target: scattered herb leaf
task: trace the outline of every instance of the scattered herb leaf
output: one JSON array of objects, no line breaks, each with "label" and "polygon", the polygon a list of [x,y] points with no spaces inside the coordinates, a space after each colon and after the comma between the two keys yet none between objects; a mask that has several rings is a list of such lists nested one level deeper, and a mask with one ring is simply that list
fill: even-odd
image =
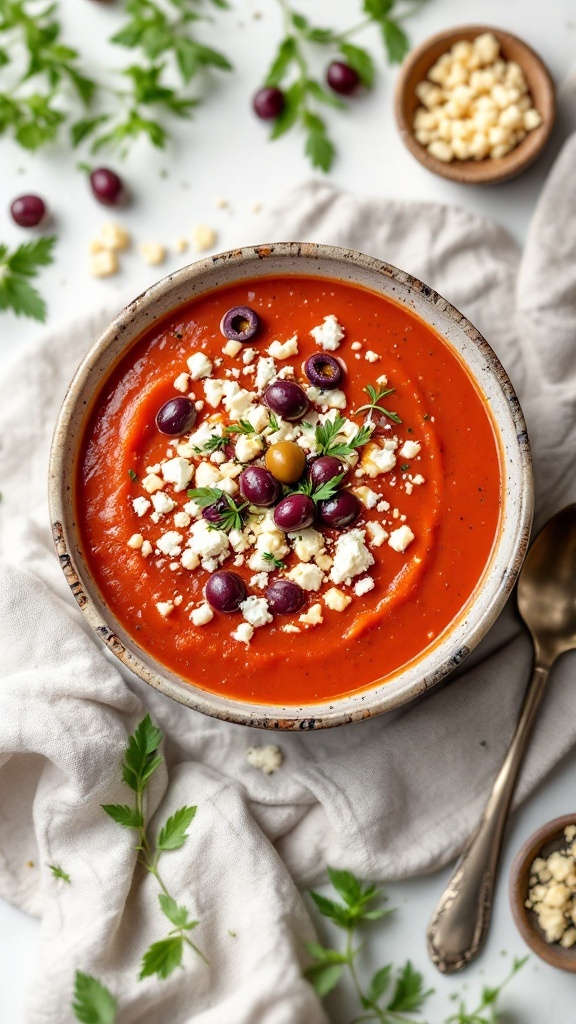
[{"label": "scattered herb leaf", "polygon": [[52,237],[43,236],[32,242],[22,244],[10,253],[6,244],[0,244],[0,311],[10,309],[18,316],[22,315],[44,322],[46,315],[46,306],[43,299],[35,288],[31,286],[28,279],[37,276],[38,269],[53,262],[52,252],[56,239]]},{"label": "scattered herb leaf", "polygon": [[128,469],[128,474],[130,478],[133,482],[137,481],[138,477],[136,473],[133,469]]},{"label": "scattered herb leaf", "polygon": [[60,866],[50,864],[49,867],[52,873],[55,878],[60,879],[69,884],[71,883],[71,879],[68,873],[66,873]]},{"label": "scattered herb leaf", "polygon": [[276,568],[281,569],[286,569],[286,563],[279,559],[270,552],[263,552],[262,556],[264,560],[273,564]]},{"label": "scattered herb leaf", "polygon": [[107,988],[93,976],[77,971],[75,976],[74,999],[72,1007],[76,1020],[84,1024],[115,1024],[117,1001]]}]

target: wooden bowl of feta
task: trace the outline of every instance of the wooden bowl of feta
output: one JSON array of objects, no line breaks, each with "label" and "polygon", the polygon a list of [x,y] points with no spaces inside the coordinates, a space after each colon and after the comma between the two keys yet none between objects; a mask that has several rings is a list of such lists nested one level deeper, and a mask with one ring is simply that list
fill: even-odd
[{"label": "wooden bowl of feta", "polygon": [[397,84],[395,98],[395,114],[400,133],[408,149],[428,170],[459,183],[479,184],[501,182],[516,176],[533,163],[542,151],[551,133],[555,117],[555,92],[551,76],[539,56],[519,38],[502,30],[485,26],[463,26],[438,33],[416,48],[403,64]]},{"label": "wooden bowl of feta", "polygon": [[518,854],[512,868],[510,882],[510,900],[515,923],[528,946],[542,959],[553,966],[576,974],[576,813],[557,818],[547,823],[530,836]]}]

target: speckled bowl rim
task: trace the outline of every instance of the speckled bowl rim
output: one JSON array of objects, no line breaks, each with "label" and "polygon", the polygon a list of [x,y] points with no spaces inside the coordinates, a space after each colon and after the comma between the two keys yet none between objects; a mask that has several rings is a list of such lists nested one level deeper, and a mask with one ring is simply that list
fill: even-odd
[{"label": "speckled bowl rim", "polygon": [[[226,721],[275,730],[309,730],[345,724],[387,712],[423,694],[450,673],[481,640],[502,609],[514,585],[527,548],[533,513],[533,491],[530,450],[522,411],[507,374],[487,341],[459,311],[424,283],[392,265],[350,249],[311,243],[275,243],[232,250],[209,257],[179,270],[151,286],[118,314],[89,350],[69,386],[55,428],[49,465],[49,502],[52,530],[58,558],[74,597],[97,635],[123,664],[156,689],[187,707]],[[75,523],[72,496],[75,460],[82,427],[94,396],[122,354],[153,323],[199,295],[233,282],[284,274],[329,278],[366,287],[405,305],[432,326],[456,352],[492,406],[492,419],[501,450],[504,498],[501,522],[491,559],[469,602],[435,642],[416,659],[364,690],[320,703],[287,706],[250,703],[222,697],[182,680],[147,653],[124,631],[93,583],[84,560]]]}]

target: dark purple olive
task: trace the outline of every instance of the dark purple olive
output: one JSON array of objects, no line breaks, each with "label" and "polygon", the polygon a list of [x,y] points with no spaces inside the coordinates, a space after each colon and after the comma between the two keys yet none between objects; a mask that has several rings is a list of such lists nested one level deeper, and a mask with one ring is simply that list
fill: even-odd
[{"label": "dark purple olive", "polygon": [[325,390],[330,390],[335,388],[339,385],[343,375],[342,366],[336,358],[327,354],[318,352],[309,357],[305,365],[305,372],[312,385]]},{"label": "dark purple olive", "polygon": [[359,85],[361,80],[356,70],[346,63],[338,61],[333,61],[327,69],[326,80],[331,89],[336,92],[343,95],[350,95],[355,92]]},{"label": "dark purple olive", "polygon": [[193,403],[188,397],[180,396],[169,400],[161,407],[156,416],[156,424],[159,431],[164,434],[172,437],[181,436],[191,429],[197,419],[197,413]]},{"label": "dark purple olive", "polygon": [[305,594],[301,587],[296,583],[286,579],[279,579],[270,585],[265,592],[265,596],[271,611],[278,614],[288,614],[299,610],[305,602]]},{"label": "dark purple olive", "polygon": [[280,493],[280,484],[268,470],[262,467],[249,466],[240,474],[239,483],[240,492],[246,500],[257,506],[270,507],[275,503]]},{"label": "dark purple olive", "polygon": [[223,515],[230,507],[225,497],[221,497],[217,501],[210,505],[203,508],[202,513],[202,517],[207,521],[214,525],[220,524]]},{"label": "dark purple olive", "polygon": [[211,574],[206,584],[205,591],[206,600],[215,610],[226,613],[235,612],[246,598],[246,589],[243,579],[236,573],[226,570],[220,570]]},{"label": "dark purple olive", "polygon": [[359,501],[351,491],[343,490],[338,492],[331,498],[318,503],[321,521],[327,526],[338,529],[342,529],[346,527],[356,520],[361,511],[361,507]]},{"label": "dark purple olive", "polygon": [[253,99],[253,109],[259,118],[265,120],[269,120],[277,118],[285,107],[285,95],[279,88],[273,87],[264,87],[257,91]]},{"label": "dark purple olive", "polygon": [[315,504],[311,498],[301,493],[292,493],[283,498],[274,509],[273,518],[277,527],[285,532],[292,532],[310,526],[315,516]]},{"label": "dark purple olive", "polygon": [[101,204],[109,206],[116,206],[123,202],[125,195],[123,183],[120,177],[113,171],[107,168],[101,167],[93,170],[90,175],[90,182],[92,191],[95,197]]},{"label": "dark purple olive", "polygon": [[320,456],[311,462],[309,468],[309,476],[315,488],[319,487],[345,472],[345,468],[340,461],[340,460],[333,456]]},{"label": "dark purple olive", "polygon": [[23,195],[14,199],[10,207],[10,211],[13,219],[19,226],[27,228],[39,226],[46,214],[46,207],[44,202],[39,196],[33,195]]},{"label": "dark purple olive", "polygon": [[255,311],[246,306],[236,306],[227,311],[222,318],[220,325],[220,330],[224,337],[230,340],[246,342],[253,338],[259,328],[260,322],[259,318]]},{"label": "dark purple olive", "polygon": [[310,403],[303,389],[296,382],[280,379],[271,383],[266,389],[263,396],[266,404],[272,411],[288,421],[294,422],[302,419],[310,407]]}]

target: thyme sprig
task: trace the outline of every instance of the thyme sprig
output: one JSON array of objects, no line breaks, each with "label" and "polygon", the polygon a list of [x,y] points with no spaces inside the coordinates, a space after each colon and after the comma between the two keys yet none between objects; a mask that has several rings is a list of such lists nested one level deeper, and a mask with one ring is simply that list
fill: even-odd
[{"label": "thyme sprig", "polygon": [[315,431],[315,439],[319,454],[324,455],[329,455],[342,458],[347,458],[354,454],[356,449],[364,445],[369,441],[373,428],[370,423],[360,428],[354,436],[349,440],[339,435],[346,423],[345,419],[338,415],[333,419],[328,419],[322,424],[317,425]]},{"label": "thyme sprig", "polygon": [[401,424],[402,421],[398,414],[387,409],[380,404],[383,398],[391,394],[395,393],[395,388],[382,388],[378,389],[371,385],[368,385],[363,389],[371,401],[359,407],[356,411],[356,415],[366,411],[370,413],[374,411],[378,411],[397,424]]},{"label": "thyme sprig", "polygon": [[263,552],[262,556],[264,560],[272,564],[275,568],[280,569],[286,569],[286,563],[269,552]]}]

